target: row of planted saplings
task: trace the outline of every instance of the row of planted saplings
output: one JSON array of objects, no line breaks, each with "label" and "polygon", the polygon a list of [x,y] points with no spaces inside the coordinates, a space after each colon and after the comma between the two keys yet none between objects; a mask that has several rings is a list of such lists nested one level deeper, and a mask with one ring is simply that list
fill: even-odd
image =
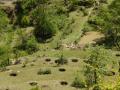
[{"label": "row of planted saplings", "polygon": [[[55,60],[55,62],[58,66],[61,65],[68,64],[68,61],[62,54],[59,59]],[[72,60],[71,58],[72,62],[77,63],[79,59],[77,58],[72,58]],[[51,62],[51,58],[46,58],[45,61],[47,62]]]},{"label": "row of planted saplings", "polygon": [[[61,80],[59,83],[61,84],[59,85],[67,86],[68,84],[73,87],[78,88],[85,88],[86,87],[85,82],[82,81],[78,78],[80,77],[75,77],[75,78],[72,83],[69,83],[69,82],[65,80]],[[52,74],[52,71],[49,69],[39,69],[37,73],[39,75],[47,75]],[[32,86],[37,86],[38,85],[37,81],[32,81],[28,83]],[[60,73],[61,72],[65,72],[67,70],[64,68],[59,68]],[[47,84],[47,86],[48,86],[48,85]]]},{"label": "row of planted saplings", "polygon": [[[68,63],[68,60],[62,56],[58,59],[54,61],[56,62],[55,63],[58,65],[63,65]],[[52,74],[51,70],[49,69],[39,69],[37,73],[39,75],[45,75]],[[11,71],[9,75],[14,77],[18,75],[19,72]],[[61,81],[60,84],[62,85],[66,85],[69,83],[65,81]],[[60,73],[61,72],[65,72],[67,70],[64,68],[59,68]],[[72,59],[71,58],[72,62],[78,62],[78,59],[76,58]],[[52,60],[50,58],[46,58],[45,60],[46,62],[50,62]],[[33,81],[33,82],[28,83],[31,85],[36,85],[37,83]],[[26,67],[25,63],[24,65],[23,63],[22,67]],[[32,64],[31,66],[33,66]]]},{"label": "row of planted saplings", "polygon": [[[39,69],[37,73],[39,75],[47,75],[52,74],[52,71],[49,69]],[[77,84],[81,84],[81,82],[77,82],[76,79],[74,82],[73,80],[72,86],[75,87],[82,86],[80,85],[74,85]],[[17,76],[19,72],[11,71],[9,75],[15,77]],[[38,84],[36,81],[31,81],[30,80],[29,85],[34,86]],[[60,81],[60,84],[66,86],[64,85],[68,85],[68,82],[63,80],[64,81]],[[61,72],[65,72],[67,70],[64,68],[59,68],[60,73]]]},{"label": "row of planted saplings", "polygon": [[[62,56],[64,55],[61,55],[61,57],[59,59],[55,60],[55,63],[58,65],[63,65],[68,63],[68,60],[67,59]],[[47,69],[48,70],[44,70],[40,69],[38,72],[38,74],[51,74],[51,70]],[[11,71],[10,76],[17,76],[17,72]],[[77,58],[73,58],[72,60],[71,58],[72,62],[78,62],[78,59]],[[46,58],[45,60],[46,62],[50,62],[52,60],[50,58]],[[59,71],[63,72],[67,70],[63,68],[61,68],[60,67]],[[26,65],[25,62],[22,66],[23,68],[27,66]],[[34,66],[33,62],[31,65],[32,66]]]},{"label": "row of planted saplings", "polygon": [[[59,58],[54,61],[55,63],[56,65],[57,63],[57,66],[61,65],[68,64],[68,59],[66,58],[62,55],[61,54],[60,58]],[[77,58],[72,58],[71,61],[75,63],[76,63],[80,60]],[[51,62],[53,60],[51,58],[47,58],[46,57],[45,62]],[[27,63],[25,61],[23,64],[22,62],[22,67],[25,68]],[[34,66],[34,63],[29,64],[32,66]],[[47,63],[42,63],[45,64]],[[53,64],[52,62],[51,64]]]}]

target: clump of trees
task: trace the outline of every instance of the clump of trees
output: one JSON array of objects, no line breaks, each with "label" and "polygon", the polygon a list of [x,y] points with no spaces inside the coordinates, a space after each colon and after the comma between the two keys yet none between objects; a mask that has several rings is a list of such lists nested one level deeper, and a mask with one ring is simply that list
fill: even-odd
[{"label": "clump of trees", "polygon": [[18,54],[20,50],[21,51],[25,51],[29,54],[31,54],[39,50],[38,45],[38,44],[35,37],[33,35],[27,36],[26,35],[24,31],[19,29],[20,30],[17,30],[18,37],[19,41],[15,41],[16,43],[13,48],[15,49],[13,49],[14,53]]},{"label": "clump of trees", "polygon": [[17,3],[16,7],[17,11],[17,17],[16,24],[18,24],[22,26],[22,27],[31,26],[31,25],[35,27],[34,34],[36,38],[39,42],[43,42],[50,38],[55,34],[55,30],[53,25],[48,18],[48,16],[46,12],[46,6],[47,0],[18,0]]},{"label": "clump of trees", "polygon": [[31,17],[31,12],[39,6],[39,4],[41,4],[43,0],[17,0],[16,5],[16,15],[17,17],[16,24],[18,24],[24,27],[27,26],[31,25],[32,23],[33,25]]},{"label": "clump of trees", "polygon": [[[109,69],[112,69],[117,71],[118,67],[118,63],[117,59],[114,58],[116,58],[113,54],[112,56],[112,52],[108,51],[105,51],[107,50],[100,48],[102,47],[95,47],[97,48],[92,48],[88,51],[90,51],[90,53],[87,60],[85,60],[86,65],[85,66],[86,70],[85,68],[85,74],[84,74],[86,78],[86,82],[87,88],[93,87],[95,85],[99,85],[101,82],[101,77],[105,76],[104,75],[104,72],[107,71],[109,71]],[[117,66],[117,68],[115,67],[113,66]]]},{"label": "clump of trees", "polygon": [[104,43],[107,48],[116,47],[119,51],[120,47],[119,43],[120,37],[119,39],[120,35],[119,37],[120,29],[120,21],[119,23],[120,17],[120,9],[119,11],[120,5],[120,1],[118,0],[116,0],[112,2],[111,5],[107,6],[109,7],[104,6],[100,6],[100,7],[97,11],[97,15],[88,21],[89,24],[96,29],[102,31],[105,35],[105,41]]},{"label": "clump of trees", "polygon": [[[49,20],[46,13],[45,12],[45,8],[43,8],[42,6],[38,8],[34,11],[33,16],[34,19],[35,17],[35,23],[36,23],[34,32],[35,36],[39,42],[42,41],[43,42],[55,35],[55,31],[56,32],[53,25]],[[38,15],[40,16],[37,16]]]}]

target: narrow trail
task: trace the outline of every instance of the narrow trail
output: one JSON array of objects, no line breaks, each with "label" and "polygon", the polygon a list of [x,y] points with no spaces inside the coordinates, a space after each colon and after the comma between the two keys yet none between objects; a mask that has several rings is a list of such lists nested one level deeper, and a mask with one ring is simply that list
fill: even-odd
[{"label": "narrow trail", "polygon": [[[87,16],[80,18],[79,18],[75,21],[77,21],[77,26],[75,27],[78,27],[73,29],[75,29],[73,33],[69,34],[66,39],[63,40],[63,47],[68,48],[77,48],[78,46],[73,45],[74,41],[79,39],[80,38],[82,34],[82,30],[84,27],[84,26],[88,20],[90,16],[91,15],[94,8],[93,6],[92,8],[90,8]],[[79,44],[78,43],[78,45],[79,45]]]},{"label": "narrow trail", "polygon": [[87,32],[80,40],[78,44],[80,45],[78,46],[85,46],[89,44],[95,44],[97,39],[98,40],[99,40],[105,36],[101,33],[96,31],[97,32],[93,31],[90,31],[92,32]]}]

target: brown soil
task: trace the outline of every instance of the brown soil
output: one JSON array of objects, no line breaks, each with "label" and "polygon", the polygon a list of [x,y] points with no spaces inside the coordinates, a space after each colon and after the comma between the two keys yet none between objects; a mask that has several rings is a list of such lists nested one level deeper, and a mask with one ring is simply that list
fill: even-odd
[{"label": "brown soil", "polygon": [[99,32],[91,31],[92,32],[88,32],[82,37],[81,38],[78,44],[82,46],[84,46],[90,44],[95,44],[96,43],[96,39],[97,41],[102,39],[104,36],[103,34]]}]

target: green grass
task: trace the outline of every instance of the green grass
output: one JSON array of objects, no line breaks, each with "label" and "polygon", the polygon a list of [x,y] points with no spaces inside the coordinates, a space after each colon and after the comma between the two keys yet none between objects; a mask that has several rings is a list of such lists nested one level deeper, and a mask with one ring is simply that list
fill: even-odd
[{"label": "green grass", "polygon": [[[58,41],[59,43],[61,38],[63,39],[60,41],[64,44],[68,44],[72,43],[76,40],[80,39],[82,32],[81,30],[84,28],[89,18],[89,15],[85,16],[83,16],[83,12],[78,10],[76,10],[69,13],[69,17],[67,17],[64,15],[63,14],[62,19],[69,20],[64,22],[65,24],[69,24],[70,23],[70,27],[68,27],[69,31],[71,28],[72,32],[73,33],[70,33],[63,38],[62,35],[62,31],[58,30],[56,34],[53,38],[53,40],[47,43],[39,43],[39,51],[31,55],[24,56],[27,58],[28,63],[27,63],[25,68],[22,68],[22,64],[17,65],[13,65],[6,67],[9,69],[15,71],[19,71],[18,76],[14,77],[9,76],[9,71],[1,72],[0,73],[0,89],[10,88],[10,90],[29,90],[33,87],[28,84],[28,82],[32,81],[36,81],[38,82],[38,86],[44,90],[78,90],[70,86],[75,77],[79,74],[80,79],[84,79],[84,67],[85,63],[83,61],[88,54],[89,53],[83,50],[69,50],[65,49],[61,50],[55,50],[56,44]],[[10,44],[12,48],[13,47],[15,43],[19,42],[18,38],[17,31],[14,32],[6,33],[0,36],[1,42],[0,40],[0,45],[1,45],[9,41],[9,42],[13,42]],[[56,65],[54,62],[55,59],[61,56],[62,53],[66,59],[67,57],[68,61],[68,63],[69,64],[58,67]],[[116,76],[105,76],[102,81],[105,83],[103,84],[111,84],[109,85],[116,83],[118,75],[114,75]],[[52,8],[57,9],[53,6],[59,5],[58,6],[62,7],[64,6],[62,0],[52,0],[50,5],[47,7],[51,7],[50,8],[52,13],[52,10],[54,14],[54,10],[51,9]],[[37,75],[37,73],[40,68],[50,69],[52,72],[51,74],[47,75]],[[24,33],[26,36],[32,32],[33,28],[27,28],[24,32]],[[61,18],[57,15],[52,17],[53,21],[57,21],[61,22],[60,19]],[[60,85],[60,81],[62,81],[64,80],[68,82],[68,84],[69,85],[65,86]],[[71,62],[70,58],[79,58],[79,61],[76,63]],[[45,62],[45,59],[43,59],[48,57],[49,57],[53,60],[50,62]],[[67,69],[66,70],[65,72],[60,72],[59,69],[60,67],[63,68]],[[75,21],[74,23],[69,22],[73,19]],[[92,8],[88,8],[90,9],[88,11],[92,12]],[[47,85],[49,87],[42,87],[43,85]],[[110,3],[114,0],[109,0],[109,4]],[[67,30],[68,29],[64,27],[63,29]],[[31,62],[34,60],[35,60],[35,62]],[[34,64],[32,67],[31,64]]]},{"label": "green grass", "polygon": [[[58,67],[56,65],[54,62],[59,55],[61,51],[50,51],[38,52],[30,56],[25,57],[28,59],[28,63],[27,63],[25,68],[22,68],[22,64],[17,65],[13,65],[8,67],[7,68],[14,71],[19,71],[18,76],[14,77],[9,76],[9,71],[4,72],[0,72],[0,77],[3,77],[0,80],[0,88],[4,88],[9,87],[10,89],[11,90],[28,90],[32,88],[33,87],[29,85],[28,82],[33,81],[37,81],[40,88],[44,85],[47,85],[48,87],[41,89],[44,90],[76,90],[75,88],[71,87],[71,84],[74,79],[78,74],[81,79],[84,79],[84,67],[85,63],[83,62],[84,58],[87,54],[87,52],[78,50],[74,50],[68,51],[70,50],[64,50],[63,52],[65,56],[68,59],[68,63],[69,64]],[[116,81],[117,77],[118,76],[109,76],[111,77],[105,76],[107,77],[103,78],[104,83],[108,84],[108,80],[111,85],[114,82],[112,81]],[[37,75],[37,73],[40,68],[46,69],[50,69],[52,73],[47,75]],[[77,63],[71,62],[70,58],[75,58],[73,57],[79,58],[79,61]],[[68,84],[69,85],[65,86],[60,85],[60,81],[62,81],[64,80],[68,82]],[[51,58],[51,62],[46,62],[45,59],[46,57],[50,57]],[[66,69],[66,71],[64,72],[60,72],[59,69],[61,67]],[[44,57],[40,57],[40,55],[44,55],[43,54],[47,55]],[[31,62],[34,60],[36,60],[35,62]],[[34,64],[34,66],[31,66],[31,64]],[[82,90],[81,88],[80,90]]]},{"label": "green grass", "polygon": [[[30,66],[30,63],[27,64],[25,68],[20,67],[23,65],[18,65],[7,67],[8,68],[15,71],[21,71],[17,74],[19,75],[15,77],[10,77],[8,72],[4,72],[0,73],[0,77],[2,77],[2,79],[0,81],[0,86],[3,87],[9,87],[13,90],[17,90],[21,89],[24,90],[28,90],[32,87],[26,82],[33,81],[37,81],[39,84],[39,86],[43,85],[47,85],[51,88],[53,89],[51,90],[61,90],[61,87],[64,89],[62,90],[74,90],[70,85],[74,79],[75,76],[77,71],[81,71],[81,74],[83,69],[84,68],[80,68],[84,65],[82,59],[77,63],[72,63],[69,59],[69,61],[68,65],[66,65],[60,66],[63,67],[66,69],[66,72],[61,72],[58,70],[60,67],[54,67],[57,65],[55,64],[52,65],[46,62],[42,59],[37,58],[37,60],[38,61],[34,62],[35,66]],[[37,75],[37,71],[41,68],[47,68],[51,69],[52,73],[53,74],[47,75]],[[63,87],[60,84],[59,82],[63,80],[66,80],[69,84],[69,86]],[[82,75],[81,78],[83,77]],[[54,62],[53,60],[52,62]],[[80,65],[81,67],[79,67]],[[56,86],[57,84],[57,88]],[[44,63],[46,64],[43,64]]]}]

